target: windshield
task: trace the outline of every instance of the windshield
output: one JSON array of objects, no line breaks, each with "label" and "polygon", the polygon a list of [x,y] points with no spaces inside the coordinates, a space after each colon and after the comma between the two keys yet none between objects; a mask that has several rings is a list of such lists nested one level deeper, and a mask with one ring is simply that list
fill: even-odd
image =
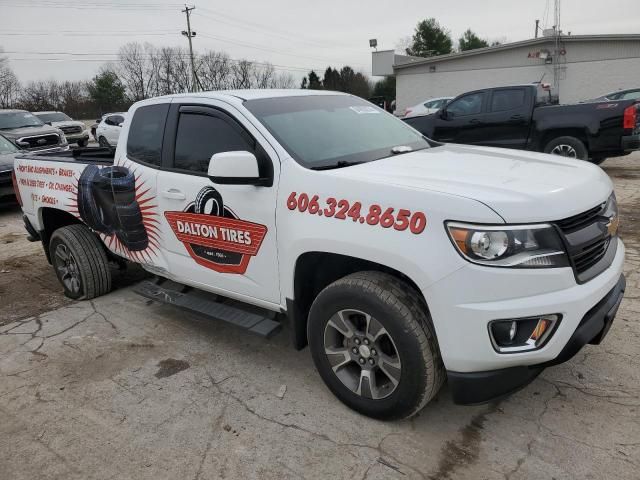
[{"label": "windshield", "polygon": [[0,154],[4,154],[13,153],[17,152],[18,150],[15,146],[2,136],[0,136]]},{"label": "windshield", "polygon": [[[398,119],[358,97],[343,95],[319,95],[249,100],[243,104],[270,132],[297,162],[308,168],[328,168],[346,166],[352,164],[372,161],[391,156],[392,154],[428,148],[429,144],[420,134]],[[404,147],[399,149],[393,147]]]},{"label": "windshield", "polygon": [[52,113],[34,113],[38,118],[44,122],[56,122],[73,121],[70,117],[65,114],[61,112],[54,112]]},{"label": "windshield", "polygon": [[0,113],[0,130],[27,127],[43,126],[43,122],[32,114],[28,112],[10,112],[6,113]]}]

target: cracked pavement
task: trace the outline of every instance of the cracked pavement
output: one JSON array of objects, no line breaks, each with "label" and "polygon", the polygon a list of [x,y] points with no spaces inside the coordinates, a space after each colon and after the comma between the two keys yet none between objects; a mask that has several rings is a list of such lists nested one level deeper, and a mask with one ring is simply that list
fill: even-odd
[{"label": "cracked pavement", "polygon": [[[507,399],[484,406],[464,407],[453,405],[447,387],[415,419],[389,424],[365,418],[347,409],[325,388],[314,369],[308,349],[296,353],[289,345],[287,331],[268,341],[145,299],[124,288],[91,302],[67,302],[47,279],[52,275],[38,244],[28,244],[19,228],[19,209],[0,209],[0,235],[9,234],[14,241],[0,246],[0,271],[4,261],[30,268],[8,282],[0,272],[0,479],[106,479],[117,478],[250,479],[340,478],[359,479],[640,479],[640,235],[640,154],[606,161],[602,167],[613,177],[621,210],[621,231],[627,247],[627,293],[606,340],[599,346],[586,346],[571,362],[548,369],[528,387]],[[31,301],[32,309],[27,308],[32,280],[42,289]],[[51,308],[42,310],[42,300]],[[287,385],[282,399],[281,386]]]}]

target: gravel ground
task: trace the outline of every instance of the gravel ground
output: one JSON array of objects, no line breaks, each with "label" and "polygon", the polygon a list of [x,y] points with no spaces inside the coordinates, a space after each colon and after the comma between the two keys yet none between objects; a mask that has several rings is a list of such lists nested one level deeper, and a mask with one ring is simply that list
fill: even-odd
[{"label": "gravel ground", "polygon": [[385,423],[365,418],[345,408],[329,393],[315,373],[308,349],[297,353],[289,346],[287,332],[267,341],[226,326],[144,300],[125,287],[92,302],[71,303],[64,299],[38,243],[27,243],[17,206],[0,206],[0,479],[210,478],[481,479],[639,479],[640,457],[640,272],[640,154],[609,160],[602,166],[613,177],[622,213],[622,232],[627,248],[627,293],[613,327],[602,345],[585,347],[571,362],[547,370],[526,389],[500,402],[476,407],[453,406],[447,387],[418,416],[409,421]]}]

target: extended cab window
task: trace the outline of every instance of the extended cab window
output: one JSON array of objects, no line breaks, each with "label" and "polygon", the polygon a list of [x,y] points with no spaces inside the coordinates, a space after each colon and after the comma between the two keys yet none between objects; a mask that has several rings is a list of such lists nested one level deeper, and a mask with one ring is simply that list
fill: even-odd
[{"label": "extended cab window", "polygon": [[169,107],[169,103],[139,107],[135,112],[130,125],[127,142],[127,156],[132,160],[159,166],[161,162],[161,152],[166,118]]},{"label": "extended cab window", "polygon": [[482,105],[484,96],[484,92],[478,92],[465,95],[453,101],[448,105],[447,110],[448,113],[452,113],[456,116],[461,116],[479,114],[482,112]]},{"label": "extended cab window", "polygon": [[491,112],[507,111],[521,107],[525,101],[525,89],[507,89],[505,90],[498,90],[493,92],[491,103]]},{"label": "extended cab window", "polygon": [[175,145],[174,168],[202,173],[207,172],[210,159],[214,154],[231,151],[254,151],[254,144],[248,135],[243,135],[236,126],[231,125],[225,120],[216,116],[196,113],[180,113]]}]

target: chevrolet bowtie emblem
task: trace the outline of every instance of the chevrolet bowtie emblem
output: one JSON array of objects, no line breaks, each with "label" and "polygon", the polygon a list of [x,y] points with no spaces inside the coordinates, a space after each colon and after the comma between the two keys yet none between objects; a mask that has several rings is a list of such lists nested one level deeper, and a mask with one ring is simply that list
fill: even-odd
[{"label": "chevrolet bowtie emblem", "polygon": [[610,219],[608,224],[606,225],[607,229],[609,235],[613,236],[617,233],[619,225],[619,219],[618,215],[613,215]]}]

